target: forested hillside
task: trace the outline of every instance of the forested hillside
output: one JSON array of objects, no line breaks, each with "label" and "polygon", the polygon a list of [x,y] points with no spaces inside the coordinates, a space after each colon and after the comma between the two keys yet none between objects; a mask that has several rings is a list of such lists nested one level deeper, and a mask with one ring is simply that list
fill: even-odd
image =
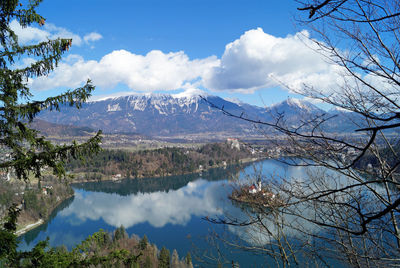
[{"label": "forested hillside", "polygon": [[199,171],[214,167],[223,166],[240,162],[241,159],[252,157],[251,152],[246,148],[239,149],[228,143],[214,143],[202,146],[198,149],[176,148],[164,148],[153,150],[147,150],[135,152],[131,152],[120,150],[104,150],[96,155],[84,161],[76,160],[70,160],[67,165],[68,169],[73,173],[78,174],[77,179],[91,180],[96,179],[108,179],[118,174],[125,178],[136,178],[166,176],[185,174]]},{"label": "forested hillside", "polygon": [[73,189],[65,182],[55,179],[54,176],[49,175],[47,176],[43,176],[40,182],[26,184],[22,182],[14,180],[12,181],[0,180],[0,219],[3,219],[6,215],[8,210],[13,204],[17,204],[21,211],[20,215],[18,219],[18,223],[20,226],[24,226],[28,223],[36,222],[40,219],[46,219],[60,203],[73,195]]}]

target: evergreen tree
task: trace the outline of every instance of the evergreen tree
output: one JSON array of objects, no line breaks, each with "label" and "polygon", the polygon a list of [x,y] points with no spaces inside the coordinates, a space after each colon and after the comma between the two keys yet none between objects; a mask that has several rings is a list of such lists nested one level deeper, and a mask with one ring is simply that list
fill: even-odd
[{"label": "evergreen tree", "polygon": [[186,256],[185,260],[187,267],[193,267],[192,260],[192,258],[190,252],[188,252]]},{"label": "evergreen tree", "polygon": [[[45,19],[34,11],[42,0],[31,0],[23,5],[17,0],[1,0],[0,5],[0,136],[0,145],[10,153],[10,158],[0,163],[0,169],[14,171],[19,179],[27,180],[30,173],[39,178],[41,174],[41,167],[49,166],[57,176],[65,176],[64,161],[68,157],[79,158],[87,153],[99,150],[100,132],[84,144],[55,145],[48,141],[36,131],[27,126],[42,110],[58,110],[64,105],[74,106],[80,108],[94,90],[94,86],[88,81],[83,87],[73,90],[69,90],[58,96],[50,97],[44,100],[34,100],[28,85],[28,78],[36,78],[47,75],[56,67],[62,56],[72,45],[72,39],[60,39],[50,40],[31,45],[19,45],[18,37],[10,27],[10,22],[16,20],[23,28],[35,23],[40,26],[45,25]],[[14,64],[23,57],[35,58],[35,62],[26,67],[15,69]]]},{"label": "evergreen tree", "polygon": [[[0,140],[0,147],[9,153],[10,157],[0,162],[0,170],[14,171],[18,179],[28,180],[31,174],[40,179],[42,168],[47,167],[51,168],[54,174],[60,177],[65,177],[64,161],[68,158],[81,158],[86,155],[100,150],[99,143],[101,139],[101,131],[86,142],[81,144],[55,145],[47,140],[36,131],[28,127],[39,112],[46,109],[59,111],[60,107],[67,105],[79,108],[90,96],[94,88],[90,81],[80,88],[73,90],[69,90],[60,95],[40,100],[34,100],[28,85],[28,79],[36,78],[47,75],[56,67],[62,56],[72,45],[72,39],[61,39],[49,40],[36,44],[22,45],[18,43],[18,37],[11,28],[10,23],[15,20],[24,28],[33,25],[43,26],[46,20],[34,11],[43,0],[36,0],[22,1],[16,0],[1,0],[0,5]],[[29,266],[44,266],[49,267],[56,266],[57,260],[68,260],[67,256],[60,257],[61,251],[45,250],[48,245],[47,241],[39,242],[31,252],[17,252],[17,240],[15,235],[17,218],[20,210],[14,205],[9,210],[9,216],[0,231],[0,266],[20,267],[24,265]],[[18,61],[25,57],[33,58],[34,62],[24,68],[14,68]]]},{"label": "evergreen tree", "polygon": [[142,239],[141,239],[139,243],[139,247],[141,250],[145,250],[147,246],[148,242],[148,239],[146,235],[144,235]]},{"label": "evergreen tree", "polygon": [[114,237],[113,241],[115,242],[121,239],[127,238],[128,236],[128,235],[123,225],[120,226],[120,227],[115,230]]},{"label": "evergreen tree", "polygon": [[159,268],[169,268],[170,266],[170,252],[167,248],[163,247],[160,252],[159,259]]},{"label": "evergreen tree", "polygon": [[151,268],[152,266],[152,262],[150,258],[150,256],[146,256],[145,263],[144,264],[144,268]]}]

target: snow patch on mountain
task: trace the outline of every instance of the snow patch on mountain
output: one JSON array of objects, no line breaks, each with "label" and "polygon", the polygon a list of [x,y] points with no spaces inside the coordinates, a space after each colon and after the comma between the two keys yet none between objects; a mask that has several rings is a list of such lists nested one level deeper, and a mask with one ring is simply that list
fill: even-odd
[{"label": "snow patch on mountain", "polygon": [[225,98],[227,99],[224,99],[228,101],[236,104],[239,105],[246,104],[239,99],[237,98]]},{"label": "snow patch on mountain", "polygon": [[271,105],[270,108],[271,109],[278,109],[282,108],[286,106],[293,108],[295,108],[308,112],[316,112],[321,111],[321,110],[311,103],[307,101],[294,98],[288,98],[288,99],[279,103]]},{"label": "snow patch on mountain", "polygon": [[162,94],[147,93],[145,94],[138,94],[127,96],[123,96],[101,100],[95,101],[91,103],[97,103],[108,102],[107,109],[108,112],[115,111],[120,111],[120,104],[126,102],[128,103],[128,107],[136,111],[144,111],[147,109],[153,109],[158,110],[159,114],[166,115],[175,113],[178,110],[184,111],[186,113],[196,112],[198,110],[199,104],[202,100],[199,95],[195,95],[175,94],[176,95]]},{"label": "snow patch on mountain", "polygon": [[109,104],[108,104],[107,108],[107,112],[110,112],[121,111],[121,109],[118,103],[113,105]]},{"label": "snow patch on mountain", "polygon": [[146,109],[147,105],[147,101],[143,101],[145,100],[142,98],[134,98],[134,96],[129,96],[127,100],[129,104],[129,106],[133,108],[133,110],[140,111],[144,111]]}]

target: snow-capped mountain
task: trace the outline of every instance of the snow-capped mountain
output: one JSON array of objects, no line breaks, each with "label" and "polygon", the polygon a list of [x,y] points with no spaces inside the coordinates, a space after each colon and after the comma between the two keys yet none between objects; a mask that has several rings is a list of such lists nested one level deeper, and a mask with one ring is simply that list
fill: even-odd
[{"label": "snow-capped mountain", "polygon": [[272,105],[268,107],[268,111],[272,113],[285,113],[286,116],[294,114],[294,115],[298,115],[299,113],[304,114],[321,114],[326,113],[321,109],[320,109],[313,104],[307,101],[293,98],[289,98],[279,103]]},{"label": "snow-capped mountain", "polygon": [[197,95],[192,96],[188,95],[144,94],[112,98],[85,103],[80,110],[68,107],[63,107],[61,112],[54,112],[45,111],[40,114],[40,119],[59,124],[89,127],[96,130],[100,129],[107,133],[137,133],[154,136],[171,136],[189,134],[202,134],[223,133],[227,136],[260,134],[251,123],[225,115],[219,109],[211,108],[209,102],[233,114],[256,120],[273,123],[278,115],[284,115],[285,122],[290,126],[298,124],[304,119],[313,116],[326,113],[312,104],[303,100],[289,99],[270,107],[264,108],[243,103],[236,103],[228,101],[216,96],[205,96],[206,101]]},{"label": "snow-capped mountain", "polygon": [[[243,121],[228,117],[223,115],[221,111],[210,107],[210,105],[199,96],[178,96],[159,94],[148,94],[144,95],[136,95],[113,98],[85,103],[82,108],[78,110],[73,108],[64,107],[61,112],[52,112],[46,111],[41,113],[40,118],[47,121],[60,124],[66,124],[78,126],[86,126],[96,129],[101,129],[105,132],[110,133],[139,133],[149,135],[171,136],[181,134],[210,133],[215,132],[236,134],[249,132],[250,125]],[[213,96],[206,96],[207,100],[232,112],[240,114],[243,110],[239,105],[226,101],[221,98]]]},{"label": "snow-capped mountain", "polygon": [[[304,122],[310,121],[310,119],[320,118],[317,120],[327,120],[318,126],[320,129],[327,132],[346,133],[354,132],[357,129],[364,123],[361,117],[353,112],[335,108],[328,111],[324,111],[308,101],[292,98],[288,98],[287,100],[271,106],[267,108],[267,113],[276,119],[280,117],[280,121],[283,121],[287,125],[295,128]],[[305,130],[313,125],[307,125],[301,130]]]}]

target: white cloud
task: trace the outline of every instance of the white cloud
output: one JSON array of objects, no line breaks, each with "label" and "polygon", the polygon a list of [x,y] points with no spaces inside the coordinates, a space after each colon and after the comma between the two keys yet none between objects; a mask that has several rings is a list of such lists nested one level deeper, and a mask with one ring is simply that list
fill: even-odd
[{"label": "white cloud", "polygon": [[187,97],[187,98],[192,97],[196,97],[200,95],[201,96],[205,96],[208,94],[205,91],[197,88],[188,88],[182,92],[176,94],[172,94],[172,95],[174,98],[178,98]]},{"label": "white cloud", "polygon": [[15,64],[14,62],[13,68],[18,69],[26,68],[28,66],[36,62],[35,58],[27,57],[22,59],[21,60],[16,62]]},{"label": "white cloud", "polygon": [[34,41],[38,42],[47,40],[49,33],[46,31],[36,28],[28,26],[29,27],[22,28],[20,24],[15,20],[14,20],[10,23],[10,27],[15,33],[18,37],[19,42],[24,44],[29,42]]},{"label": "white cloud", "polygon": [[92,32],[90,33],[85,35],[84,38],[83,38],[86,43],[93,42],[93,41],[97,41],[103,38],[104,37],[100,34],[96,32]]},{"label": "white cloud", "polygon": [[55,25],[50,23],[46,23],[42,28],[38,28],[30,26],[24,28],[14,19],[10,24],[11,29],[17,34],[20,44],[27,44],[37,42],[41,42],[46,41],[50,39],[63,38],[71,38],[73,41],[72,45],[81,46],[83,43],[83,39],[87,43],[91,42],[96,41],[102,38],[100,34],[93,32],[86,35],[83,38],[77,34],[73,33],[65,28],[59,27]]},{"label": "white cloud", "polygon": [[127,85],[131,90],[139,91],[174,90],[187,87],[189,82],[204,76],[205,72],[219,63],[218,59],[214,56],[203,59],[190,60],[188,56],[182,51],[176,52],[164,53],[158,50],[154,50],[143,56],[135,54],[125,50],[118,50],[104,56],[100,61],[84,61],[83,58],[76,58],[74,62],[64,62],[60,64],[56,70],[47,77],[40,77],[32,81],[32,88],[38,90],[45,90],[60,87],[76,87],[82,85],[89,77],[97,87],[112,88],[121,83]]},{"label": "white cloud", "polygon": [[[328,63],[326,58],[318,52],[318,47],[309,37],[308,31],[304,31],[281,38],[266,34],[260,27],[246,32],[238,39],[226,45],[223,56],[219,59],[215,56],[192,60],[183,51],[166,53],[158,50],[153,50],[144,55],[140,55],[124,50],[117,50],[105,55],[100,61],[86,60],[81,57],[75,56],[62,62],[57,69],[48,76],[30,80],[32,88],[36,90],[46,90],[61,87],[75,88],[82,85],[89,77],[96,86],[109,90],[114,88],[118,85],[126,85],[131,91],[140,92],[167,91],[182,89],[205,88],[209,90],[251,93],[258,89],[280,86],[286,88],[290,91],[301,91],[305,85],[315,87],[318,91],[326,93],[340,90],[341,84],[354,82],[346,77],[344,68],[334,64]],[[92,42],[103,38],[100,34],[92,32],[77,40],[82,43]],[[34,28],[27,36],[23,35],[26,39],[43,38],[44,32]],[[50,24],[46,29],[69,34],[62,29]]]},{"label": "white cloud", "polygon": [[49,39],[62,38],[68,38],[72,39],[72,44],[74,45],[81,46],[82,44],[82,39],[79,35],[75,34],[64,28],[55,26],[55,25],[50,23],[46,23],[44,26],[44,28],[50,35]]},{"label": "white cloud", "polygon": [[218,90],[226,90],[244,92],[251,92],[260,88],[266,88],[284,84],[296,89],[298,89],[305,83],[327,87],[333,86],[336,78],[335,72],[335,66],[327,63],[321,55],[311,48],[316,48],[314,43],[308,39],[308,32],[304,31],[281,38],[264,33],[262,28],[246,31],[239,39],[227,45],[221,60],[220,65],[212,69],[204,78],[205,86],[211,89]]}]

